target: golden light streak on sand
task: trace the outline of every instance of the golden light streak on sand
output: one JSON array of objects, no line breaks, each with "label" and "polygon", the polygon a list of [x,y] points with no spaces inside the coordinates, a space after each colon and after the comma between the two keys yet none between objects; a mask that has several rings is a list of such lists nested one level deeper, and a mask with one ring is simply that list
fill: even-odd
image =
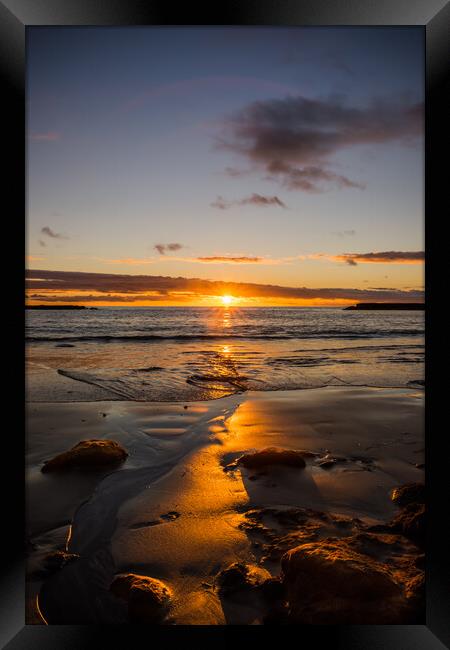
[{"label": "golden light streak on sand", "polygon": [[37,594],[36,597],[36,610],[38,614],[42,620],[45,625],[49,625],[49,624],[43,615],[41,610],[39,606],[39,594]]},{"label": "golden light streak on sand", "polygon": [[67,536],[65,548],[66,552],[70,551],[69,550],[69,546],[72,535],[72,525],[69,525],[68,534]]}]

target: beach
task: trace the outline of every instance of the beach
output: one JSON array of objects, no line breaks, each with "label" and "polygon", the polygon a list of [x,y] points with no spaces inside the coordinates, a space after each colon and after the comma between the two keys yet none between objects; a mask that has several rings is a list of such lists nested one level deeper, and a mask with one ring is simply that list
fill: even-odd
[{"label": "beach", "polygon": [[[29,402],[27,412],[27,530],[30,547],[27,587],[29,623],[75,624],[128,622],[125,603],[111,594],[109,587],[116,574],[133,573],[162,580],[173,593],[167,623],[185,625],[262,624],[272,609],[253,592],[246,597],[224,598],[219,586],[221,572],[236,562],[258,567],[274,577],[280,576],[282,555],[300,543],[365,534],[390,522],[399,510],[389,497],[393,488],[406,484],[424,482],[423,388],[381,388],[350,386],[330,386],[303,390],[245,392],[213,400],[145,403],[119,400],[63,403]],[[129,455],[118,470],[86,471],[72,470],[55,474],[42,474],[42,463],[84,439],[111,439],[123,445]],[[312,452],[303,468],[276,466],[259,471],[232,464],[244,454],[271,447]],[[59,549],[80,558],[43,579],[42,567],[46,556]],[[401,558],[417,558],[423,551],[402,536]],[[377,561],[388,563],[385,547],[376,550]]]},{"label": "beach", "polygon": [[[362,312],[333,309],[224,308],[104,308],[96,310],[31,310],[27,315],[27,434],[26,439],[27,621],[32,624],[151,623],[174,625],[259,624],[353,622],[407,623],[420,621],[423,613],[424,362],[423,311]],[[309,589],[297,588],[298,574],[308,583],[308,571],[312,576]],[[384,614],[374,604],[375,592],[387,603]],[[347,585],[354,585],[348,599],[341,599]],[[395,491],[406,485],[406,495],[394,498]],[[296,554],[312,554],[299,562]],[[327,585],[324,593],[314,592],[321,585]]]}]

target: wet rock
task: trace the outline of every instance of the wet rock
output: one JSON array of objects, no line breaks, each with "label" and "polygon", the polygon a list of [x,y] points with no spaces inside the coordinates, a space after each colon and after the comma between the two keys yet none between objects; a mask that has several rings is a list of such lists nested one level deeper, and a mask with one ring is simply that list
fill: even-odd
[{"label": "wet rock", "polygon": [[236,460],[236,464],[244,467],[248,469],[258,469],[276,465],[280,465],[300,468],[304,468],[306,464],[304,458],[308,456],[309,452],[286,449],[275,447],[269,447],[258,451],[245,454]]},{"label": "wet rock", "polygon": [[271,577],[268,571],[260,567],[246,563],[241,562],[237,562],[232,564],[220,572],[217,578],[220,594],[228,596],[240,592],[253,589],[259,586],[265,581]]},{"label": "wet rock", "polygon": [[125,449],[117,442],[111,440],[99,439],[83,440],[69,450],[58,455],[49,461],[45,462],[41,470],[44,473],[74,468],[96,468],[100,467],[113,466],[124,462],[128,455]]},{"label": "wet rock", "polygon": [[425,541],[425,504],[416,503],[411,503],[402,509],[389,524],[389,528],[404,535],[406,537],[414,541],[419,545],[423,545]]},{"label": "wet rock", "polygon": [[251,540],[259,542],[258,558],[261,564],[268,562],[273,563],[279,566],[280,559],[287,551],[302,544],[308,543],[333,534],[339,536],[356,532],[360,530],[362,522],[357,519],[340,515],[335,515],[307,508],[260,508],[248,510],[239,526],[241,530],[245,531]]},{"label": "wet rock", "polygon": [[328,452],[326,455],[318,459],[317,462],[318,466],[325,470],[330,469],[338,464],[347,462],[347,458],[340,456],[333,456]]},{"label": "wet rock", "polygon": [[334,466],[336,465],[336,460],[332,459],[327,459],[322,461],[321,461],[317,464],[323,469],[330,469]]},{"label": "wet rock", "polygon": [[345,542],[355,550],[379,560],[386,561],[389,565],[389,570],[395,570],[399,576],[402,572],[401,581],[402,583],[410,579],[411,576],[416,574],[421,571],[420,563],[420,559],[425,557],[423,553],[419,550],[416,544],[402,535],[396,533],[391,530],[384,534],[368,532],[368,529],[346,538]]},{"label": "wet rock", "polygon": [[413,622],[415,613],[401,586],[395,581],[385,564],[352,549],[347,538],[329,540],[304,544],[288,551],[282,558],[282,578],[287,592],[290,622],[305,624],[393,624]]},{"label": "wet rock", "polygon": [[167,521],[171,521],[175,520],[180,517],[180,513],[176,511],[169,511],[168,513],[162,514],[160,515],[160,519],[166,520]]},{"label": "wet rock", "polygon": [[418,483],[410,483],[394,489],[391,494],[391,498],[394,503],[402,508],[401,510],[388,525],[389,529],[399,533],[412,540],[419,545],[423,545],[425,541],[425,485]]},{"label": "wet rock", "polygon": [[391,499],[396,505],[402,508],[410,504],[425,504],[425,488],[424,484],[418,483],[410,483],[399,487],[394,488],[391,493]]},{"label": "wet rock", "polygon": [[157,579],[131,573],[119,574],[110,585],[110,591],[116,596],[127,601],[128,605],[128,613],[129,621],[133,623],[158,623],[162,622],[168,612],[172,597],[172,592],[163,582]]},{"label": "wet rock", "polygon": [[420,607],[422,607],[425,601],[425,575],[423,571],[422,573],[415,576],[406,582],[405,587],[407,597],[410,599],[411,604],[416,604]]},{"label": "wet rock", "polygon": [[46,578],[67,566],[67,565],[79,560],[80,556],[77,554],[70,553],[59,550],[50,553],[44,557],[41,567],[36,573],[36,577],[40,579]]}]

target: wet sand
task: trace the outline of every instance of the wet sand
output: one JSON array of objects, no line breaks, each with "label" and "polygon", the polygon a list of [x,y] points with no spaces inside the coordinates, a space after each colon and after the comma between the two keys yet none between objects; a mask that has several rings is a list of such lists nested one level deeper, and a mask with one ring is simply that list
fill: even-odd
[{"label": "wet sand", "polygon": [[[261,607],[249,601],[236,606],[220,597],[215,582],[217,574],[232,562],[243,561],[261,565],[273,575],[280,573],[279,550],[296,546],[307,528],[320,535],[336,534],[343,527],[362,526],[386,522],[397,512],[388,495],[393,487],[410,482],[423,482],[424,441],[423,390],[352,387],[329,387],[298,391],[250,392],[207,402],[163,403],[104,402],[59,404],[34,403],[28,405],[27,502],[27,530],[31,550],[28,573],[29,623],[42,622],[37,608],[49,623],[126,623],[126,609],[107,589],[116,572],[130,571],[163,580],[174,592],[169,622],[176,624],[249,624],[261,622]],[[121,443],[130,455],[117,472],[72,471],[56,475],[41,474],[41,463],[87,438],[108,438]],[[305,468],[274,467],[264,472],[226,467],[244,453],[270,446],[314,451]],[[66,549],[82,558],[43,581],[38,574],[45,554],[54,549]],[[283,537],[269,543],[264,532],[279,525],[281,514],[295,509],[309,509],[308,522],[283,529]],[[318,462],[327,455],[337,461],[327,469]]]}]

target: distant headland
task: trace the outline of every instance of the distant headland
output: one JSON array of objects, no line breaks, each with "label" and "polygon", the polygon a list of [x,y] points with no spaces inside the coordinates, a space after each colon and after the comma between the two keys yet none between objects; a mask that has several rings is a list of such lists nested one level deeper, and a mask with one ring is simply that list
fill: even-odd
[{"label": "distant headland", "polygon": [[359,303],[353,306],[345,307],[344,310],[359,310],[357,311],[366,310],[425,310],[425,303]]},{"label": "distant headland", "polygon": [[76,310],[93,309],[97,309],[97,307],[89,307],[78,305],[26,305],[25,308],[28,309],[51,310]]}]

